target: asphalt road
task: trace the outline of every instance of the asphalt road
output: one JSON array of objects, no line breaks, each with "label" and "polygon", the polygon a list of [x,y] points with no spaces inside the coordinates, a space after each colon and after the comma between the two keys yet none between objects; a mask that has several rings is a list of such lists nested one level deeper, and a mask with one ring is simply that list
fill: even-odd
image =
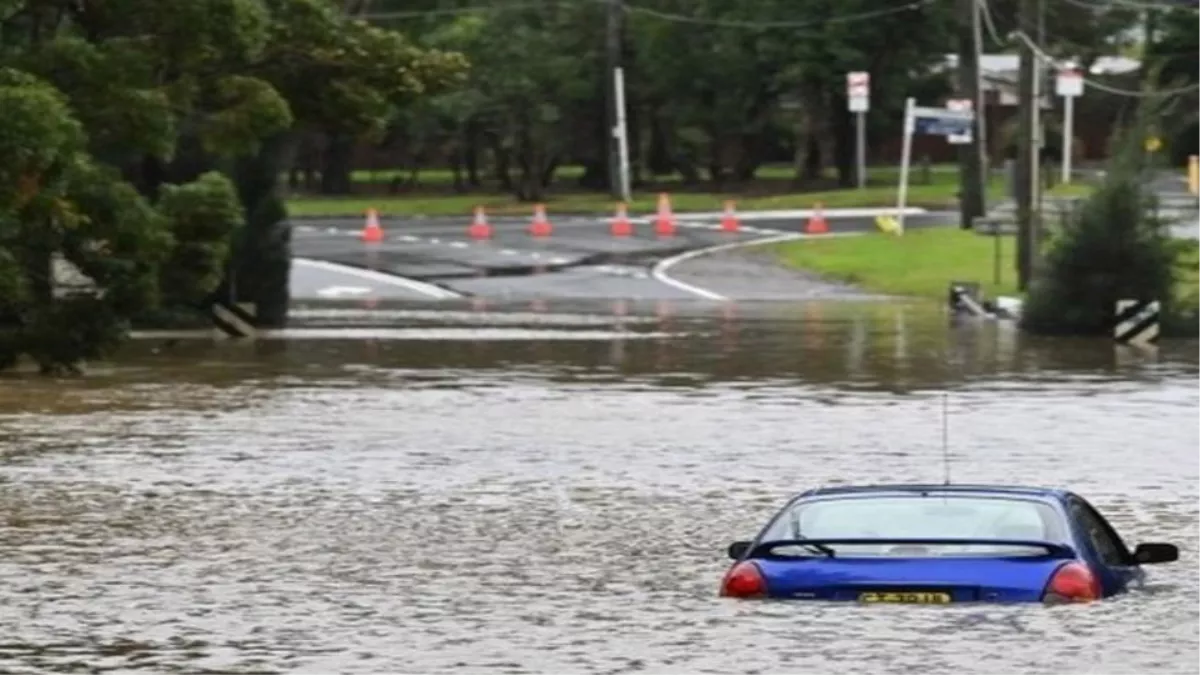
[{"label": "asphalt road", "polygon": [[[721,232],[718,215],[681,215],[675,236],[656,236],[649,221],[634,219],[634,236],[612,237],[607,219],[550,216],[554,230],[549,237],[532,237],[526,220],[512,218],[492,219],[493,237],[476,241],[468,236],[469,219],[381,219],[386,238],[381,243],[364,243],[360,238],[363,223],[360,219],[335,218],[294,221],[292,291],[295,299],[339,299],[400,298],[418,300],[440,300],[460,295],[502,300],[545,298],[674,300],[691,299],[787,299],[851,293],[846,289],[800,273],[777,270],[751,256],[707,255],[683,259],[691,251],[803,233],[810,214],[806,211],[743,214],[740,232]],[[875,228],[873,210],[825,211],[830,234],[862,233]],[[906,216],[908,228],[953,224],[958,214],[937,212]]]}]

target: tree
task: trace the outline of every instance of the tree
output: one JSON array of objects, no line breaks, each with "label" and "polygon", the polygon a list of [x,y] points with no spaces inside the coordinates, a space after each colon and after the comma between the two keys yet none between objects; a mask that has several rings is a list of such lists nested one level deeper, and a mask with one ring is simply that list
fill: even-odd
[{"label": "tree", "polygon": [[1169,139],[1169,150],[1171,161],[1178,165],[1185,164],[1189,155],[1195,154],[1200,146],[1200,127],[1198,123],[1198,111],[1200,105],[1200,44],[1197,29],[1197,14],[1195,8],[1180,8],[1164,14],[1159,23],[1160,32],[1147,45],[1145,57],[1146,63],[1156,74],[1155,79],[1157,85],[1164,89],[1179,89],[1191,86],[1193,91],[1182,96],[1172,111],[1168,121],[1174,132]]},{"label": "tree", "polygon": [[1117,151],[1108,166],[1102,184],[1086,199],[1081,208],[1067,217],[1046,254],[1044,272],[1033,280],[1022,314],[1022,326],[1034,333],[1066,335],[1107,335],[1112,329],[1116,303],[1120,299],[1157,300],[1162,303],[1165,332],[1196,332],[1196,306],[1183,306],[1182,298],[1176,296],[1176,247],[1165,222],[1155,214],[1154,194],[1146,184],[1144,173],[1153,164],[1142,144],[1154,122],[1161,117],[1161,104],[1150,99],[1139,108],[1138,117],[1118,140]]},{"label": "tree", "polygon": [[[346,135],[377,133],[399,107],[454,81],[466,65],[458,55],[419,50],[399,35],[348,18],[329,0],[124,0],[108,3],[80,3],[73,0],[11,0],[0,17],[0,103],[7,113],[0,135],[0,368],[27,353],[48,373],[74,369],[79,361],[109,354],[132,321],[162,309],[197,314],[227,271],[276,324],[286,316],[288,259],[286,215],[275,186],[297,128],[320,123]],[[88,292],[56,293],[55,280],[73,267],[90,285]]]}]

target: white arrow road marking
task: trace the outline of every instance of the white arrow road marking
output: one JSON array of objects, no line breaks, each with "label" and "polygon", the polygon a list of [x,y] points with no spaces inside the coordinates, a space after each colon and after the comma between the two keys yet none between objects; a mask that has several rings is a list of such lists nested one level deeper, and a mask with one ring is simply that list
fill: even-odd
[{"label": "white arrow road marking", "polygon": [[368,287],[336,286],[319,289],[316,294],[321,297],[330,298],[353,297],[371,294],[375,289]]}]

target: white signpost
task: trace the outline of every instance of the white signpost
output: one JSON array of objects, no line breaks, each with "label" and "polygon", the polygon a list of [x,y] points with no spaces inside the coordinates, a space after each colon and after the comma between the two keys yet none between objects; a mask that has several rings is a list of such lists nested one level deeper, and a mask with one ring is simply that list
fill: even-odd
[{"label": "white signpost", "polygon": [[620,192],[625,203],[631,202],[631,189],[627,125],[623,68],[617,67],[613,71],[616,114],[616,125],[611,132],[618,143],[618,160]]},{"label": "white signpost", "polygon": [[869,109],[870,101],[870,76],[868,72],[857,71],[847,73],[847,99],[848,111],[856,115],[856,158],[858,187],[861,189],[866,187],[866,149],[865,116]]},{"label": "white signpost", "polygon": [[905,106],[902,153],[900,175],[900,184],[898,190],[897,218],[899,233],[903,232],[913,136],[917,133],[925,135],[955,136],[970,135],[975,113],[969,108],[965,110],[955,110],[947,108],[918,107],[914,98],[907,98]]},{"label": "white signpost", "polygon": [[[954,111],[969,111],[973,110],[973,105],[971,99],[949,99],[946,103],[946,109]],[[969,126],[965,134],[952,134],[947,136],[947,141],[952,144],[969,144],[972,140],[972,131]]]},{"label": "white signpost", "polygon": [[1083,94],[1084,84],[1081,73],[1072,67],[1068,67],[1058,73],[1056,85],[1056,94],[1064,99],[1064,123],[1062,145],[1062,155],[1061,180],[1065,185],[1071,182],[1071,169],[1073,134],[1074,100]]}]

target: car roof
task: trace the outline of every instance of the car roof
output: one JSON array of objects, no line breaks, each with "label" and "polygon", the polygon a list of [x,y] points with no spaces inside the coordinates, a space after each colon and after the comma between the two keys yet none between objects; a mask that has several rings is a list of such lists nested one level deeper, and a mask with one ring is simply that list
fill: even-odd
[{"label": "car roof", "polygon": [[1033,486],[985,484],[913,484],[885,484],[826,486],[808,490],[798,495],[797,499],[815,497],[885,495],[892,495],[909,493],[932,494],[959,494],[963,495],[1028,497],[1053,500],[1060,502],[1074,494],[1064,489]]}]

